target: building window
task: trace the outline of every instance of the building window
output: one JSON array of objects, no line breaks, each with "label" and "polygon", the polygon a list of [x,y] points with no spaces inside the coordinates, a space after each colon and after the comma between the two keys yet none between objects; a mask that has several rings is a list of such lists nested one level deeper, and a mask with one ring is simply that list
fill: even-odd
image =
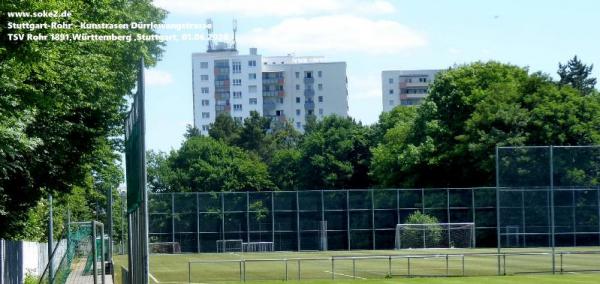
[{"label": "building window", "polygon": [[241,73],[241,62],[237,61],[233,61],[232,64],[232,73]]},{"label": "building window", "polygon": [[276,110],[276,116],[283,116],[283,110]]},{"label": "building window", "polygon": [[203,69],[207,69],[208,67],[208,62],[201,62],[200,64],[200,68]]},{"label": "building window", "polygon": [[389,78],[388,80],[389,84],[393,84],[393,80],[394,82],[393,78]]},{"label": "building window", "polygon": [[201,81],[208,81],[209,80],[209,76],[207,75],[201,75]]},{"label": "building window", "polygon": [[284,99],[283,98],[279,98],[279,103],[283,104],[284,103]]},{"label": "building window", "polygon": [[208,112],[202,112],[202,118],[209,118],[210,117],[210,113]]},{"label": "building window", "polygon": [[301,127],[301,123],[300,122],[296,122],[296,128],[300,129]]},{"label": "building window", "polygon": [[308,110],[307,113],[309,115],[313,115],[314,114],[314,110]]},{"label": "building window", "polygon": [[322,71],[318,71],[318,77],[321,78],[322,76]]},{"label": "building window", "polygon": [[299,72],[295,72],[295,77],[298,78],[299,78],[300,73]]},{"label": "building window", "polygon": [[202,130],[204,131],[208,131],[209,129],[209,125],[202,125]]},{"label": "building window", "polygon": [[296,109],[296,115],[299,116],[301,115],[301,110],[300,109]]},{"label": "building window", "polygon": [[202,87],[201,89],[201,93],[204,94],[208,94],[209,92],[209,88],[207,87]]},{"label": "building window", "polygon": [[427,78],[423,77],[421,78],[419,78],[419,82],[424,83],[428,82],[427,81]]},{"label": "building window", "polygon": [[393,94],[394,92],[393,88],[392,90],[391,88],[389,91],[389,94]]},{"label": "building window", "polygon": [[256,105],[257,103],[257,98],[250,98],[249,100],[249,104],[252,105]]},{"label": "building window", "polygon": [[209,100],[202,100],[202,106],[208,106],[209,104]]},{"label": "building window", "polygon": [[305,78],[313,78],[312,73],[311,71],[307,71],[306,73],[305,71]]},{"label": "building window", "polygon": [[234,91],[233,94],[233,98],[236,99],[240,99],[242,96],[242,92],[240,91]]},{"label": "building window", "polygon": [[248,66],[253,67],[257,66],[256,65],[256,60],[249,60],[248,62]]},{"label": "building window", "polygon": [[407,78],[406,81],[406,82],[411,83],[412,83],[412,79],[411,78]]},{"label": "building window", "polygon": [[298,84],[296,84],[295,88],[296,86],[296,90],[300,90],[300,85]]},{"label": "building window", "polygon": [[233,85],[236,86],[240,86],[241,84],[241,79],[233,79]]},{"label": "building window", "polygon": [[301,101],[300,97],[296,97],[296,103],[300,103]]},{"label": "building window", "polygon": [[250,80],[255,80],[256,78],[256,73],[250,73],[249,72],[248,77]]},{"label": "building window", "polygon": [[318,102],[323,102],[323,96],[318,96]]},{"label": "building window", "polygon": [[256,93],[257,91],[257,86],[255,85],[252,85],[248,86],[248,92],[251,93]]},{"label": "building window", "polygon": [[323,110],[321,107],[319,110],[319,115],[323,115]]},{"label": "building window", "polygon": [[242,104],[234,104],[233,106],[233,110],[236,111],[242,111]]},{"label": "building window", "polygon": [[318,90],[322,90],[323,88],[323,84],[318,84]]}]

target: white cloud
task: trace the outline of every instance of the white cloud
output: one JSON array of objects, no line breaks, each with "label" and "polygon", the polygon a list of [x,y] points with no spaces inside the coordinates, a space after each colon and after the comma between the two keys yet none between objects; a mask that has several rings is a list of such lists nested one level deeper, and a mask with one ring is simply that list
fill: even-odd
[{"label": "white cloud", "polygon": [[425,46],[427,42],[426,38],[420,33],[395,21],[385,20],[372,20],[367,18],[350,15],[338,15],[334,16],[321,16],[309,18],[301,18],[301,17],[286,19],[274,26],[267,28],[259,28],[241,35],[239,41],[247,45],[261,47],[271,52],[285,54],[293,52],[303,53],[308,52],[362,52],[372,54],[390,54],[402,52],[409,49]]},{"label": "white cloud", "polygon": [[153,69],[147,69],[144,74],[145,78],[145,84],[149,86],[165,86],[169,85],[174,82],[172,75],[169,73],[164,71]]},{"label": "white cloud", "polygon": [[173,13],[212,16],[219,13],[228,14],[236,14],[253,17],[272,16],[284,17],[289,16],[312,15],[337,12],[350,12],[363,14],[367,13],[374,14],[384,14],[394,12],[396,7],[387,0],[255,0],[251,1],[247,0],[176,0],[154,0],[155,5]]}]

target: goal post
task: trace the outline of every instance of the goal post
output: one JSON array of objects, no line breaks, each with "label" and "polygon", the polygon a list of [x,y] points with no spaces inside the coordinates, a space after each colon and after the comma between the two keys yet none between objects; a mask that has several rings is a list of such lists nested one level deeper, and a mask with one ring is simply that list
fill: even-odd
[{"label": "goal post", "polygon": [[470,248],[474,247],[475,239],[475,228],[474,223],[431,223],[427,224],[397,224],[395,232],[395,249],[421,248]]},{"label": "goal post", "polygon": [[217,252],[221,253],[230,252],[243,252],[243,240],[241,239],[229,239],[227,240],[217,240],[216,243]]},{"label": "goal post", "polygon": [[150,253],[157,253],[170,254],[181,253],[181,246],[179,242],[155,242],[153,243],[149,243],[149,247]]}]

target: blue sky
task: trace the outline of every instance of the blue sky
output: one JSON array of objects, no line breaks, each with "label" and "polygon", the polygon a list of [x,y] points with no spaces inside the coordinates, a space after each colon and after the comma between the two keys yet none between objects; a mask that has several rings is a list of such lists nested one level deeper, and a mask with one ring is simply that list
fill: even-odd
[{"label": "blue sky", "polygon": [[[375,123],[382,109],[380,83],[381,70],[400,69],[442,69],[456,64],[492,60],[529,67],[531,71],[542,71],[556,77],[557,62],[565,62],[576,54],[586,63],[595,65],[594,76],[600,78],[600,1],[590,0],[561,1],[557,0],[492,0],[484,1],[468,0],[250,0],[154,0],[154,4],[170,11],[166,23],[204,23],[207,18],[213,18],[216,34],[230,33],[233,17],[238,20],[238,48],[241,53],[247,53],[249,47],[257,47],[261,55],[268,56],[282,55],[293,53],[298,56],[324,56],[326,60],[347,62],[349,85],[349,115],[367,124]],[[147,72],[147,149],[167,151],[180,147],[186,124],[193,124],[191,53],[206,51],[206,41],[167,42],[163,60]],[[185,33],[206,33],[200,30]],[[166,35],[174,31],[159,31]]]}]

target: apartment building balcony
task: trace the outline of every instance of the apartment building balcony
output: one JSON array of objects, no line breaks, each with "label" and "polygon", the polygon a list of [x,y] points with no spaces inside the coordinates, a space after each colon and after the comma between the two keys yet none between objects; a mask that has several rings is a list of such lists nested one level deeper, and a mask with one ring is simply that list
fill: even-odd
[{"label": "apartment building balcony", "polygon": [[263,89],[262,95],[263,93],[263,97],[274,97],[278,96],[280,91],[264,91]]},{"label": "apartment building balcony", "polygon": [[315,105],[314,101],[306,101],[304,104],[305,109],[308,110],[313,110],[315,109]]},{"label": "apartment building balcony", "polygon": [[427,82],[400,82],[399,84],[399,88],[403,88],[420,87],[428,87],[429,85],[429,83]]},{"label": "apartment building balcony", "polygon": [[428,93],[421,93],[417,94],[405,94],[406,98],[409,99],[422,99],[427,97],[428,95]]},{"label": "apartment building balcony", "polygon": [[276,91],[278,92],[277,95],[279,97],[285,97],[285,92],[283,91]]},{"label": "apartment building balcony", "polygon": [[304,79],[304,83],[307,84],[314,84],[314,78],[310,77],[312,78],[305,77]]},{"label": "apartment building balcony", "polygon": [[272,101],[265,101],[267,102],[263,102],[263,110],[268,112],[274,110],[276,106],[276,103]]},{"label": "apartment building balcony", "polygon": [[305,89],[304,91],[304,95],[307,99],[310,98],[314,97],[315,93],[314,89]]}]

